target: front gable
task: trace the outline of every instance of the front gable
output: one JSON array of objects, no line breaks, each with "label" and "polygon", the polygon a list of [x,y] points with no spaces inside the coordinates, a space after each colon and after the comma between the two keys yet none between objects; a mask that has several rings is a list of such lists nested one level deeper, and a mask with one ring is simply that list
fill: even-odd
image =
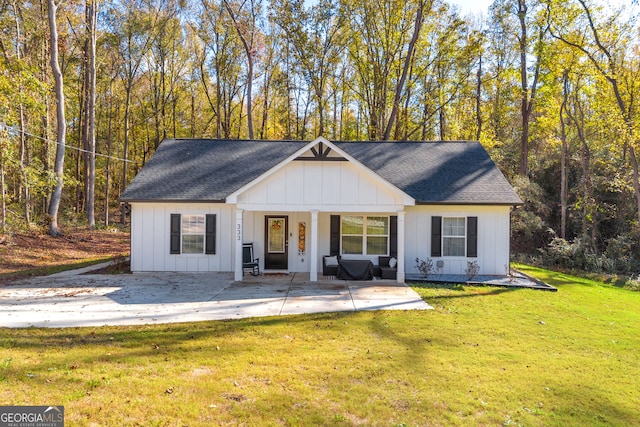
[{"label": "front gable", "polygon": [[259,210],[302,210],[371,212],[394,212],[408,205],[415,205],[415,200],[382,178],[327,140],[320,137],[305,146],[276,166],[242,188],[227,197],[227,203],[237,204],[240,209]]}]

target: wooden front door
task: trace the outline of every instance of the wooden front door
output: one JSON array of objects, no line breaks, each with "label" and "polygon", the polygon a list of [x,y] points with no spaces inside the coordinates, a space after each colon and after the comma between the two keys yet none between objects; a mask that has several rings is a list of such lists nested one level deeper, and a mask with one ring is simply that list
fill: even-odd
[{"label": "wooden front door", "polygon": [[265,269],[286,270],[288,269],[288,216],[265,216]]}]

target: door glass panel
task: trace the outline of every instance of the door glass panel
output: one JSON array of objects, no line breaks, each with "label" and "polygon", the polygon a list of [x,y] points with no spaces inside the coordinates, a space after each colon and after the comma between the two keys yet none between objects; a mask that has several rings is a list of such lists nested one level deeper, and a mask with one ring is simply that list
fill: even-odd
[{"label": "door glass panel", "polygon": [[268,218],[268,252],[273,253],[285,253],[285,220],[282,218]]}]

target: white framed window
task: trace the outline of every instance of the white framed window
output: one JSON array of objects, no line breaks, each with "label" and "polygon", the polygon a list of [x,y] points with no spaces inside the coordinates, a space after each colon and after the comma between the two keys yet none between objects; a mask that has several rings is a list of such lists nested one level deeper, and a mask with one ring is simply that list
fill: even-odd
[{"label": "white framed window", "polygon": [[203,254],[205,247],[205,215],[182,215],[181,233],[182,237],[182,254]]},{"label": "white framed window", "polygon": [[348,216],[341,216],[341,254],[372,255],[387,255],[389,250],[389,216],[363,216],[352,215]]},{"label": "white framed window", "polygon": [[216,214],[186,214],[172,213],[170,216],[170,228],[169,253],[173,255],[186,254],[199,254],[216,255],[216,231],[217,227]]},{"label": "white framed window", "polygon": [[455,256],[464,257],[466,254],[466,217],[444,217],[442,220],[442,256]]}]

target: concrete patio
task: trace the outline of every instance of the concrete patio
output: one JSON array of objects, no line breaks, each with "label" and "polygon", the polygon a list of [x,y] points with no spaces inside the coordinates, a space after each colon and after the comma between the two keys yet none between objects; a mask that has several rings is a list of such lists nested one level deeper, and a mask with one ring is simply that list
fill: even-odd
[{"label": "concrete patio", "polygon": [[245,276],[244,282],[234,282],[232,273],[146,273],[113,275],[99,274],[79,274],[87,271],[76,271],[23,280],[6,287],[0,287],[0,327],[87,327],[111,325],[134,325],[231,319],[310,313],[370,310],[424,310],[433,309],[408,286],[391,281],[378,281],[360,282],[323,279],[317,282],[310,282],[307,274]]}]

